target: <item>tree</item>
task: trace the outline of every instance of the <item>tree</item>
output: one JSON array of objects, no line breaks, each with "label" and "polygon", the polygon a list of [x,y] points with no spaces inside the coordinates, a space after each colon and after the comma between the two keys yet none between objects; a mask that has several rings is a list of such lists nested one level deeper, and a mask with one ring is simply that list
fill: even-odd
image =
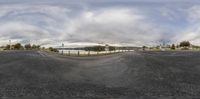
[{"label": "tree", "polygon": [[32,48],[31,44],[27,44],[24,46],[26,50],[30,50]]},{"label": "tree", "polygon": [[18,50],[22,48],[23,48],[20,43],[18,43],[14,45],[14,49]]},{"label": "tree", "polygon": [[172,44],[171,49],[173,50],[177,49],[176,48],[175,44]]},{"label": "tree", "polygon": [[5,50],[10,50],[10,45],[6,45],[5,48]]},{"label": "tree", "polygon": [[36,45],[36,49],[40,49],[40,45]]},{"label": "tree", "polygon": [[37,47],[34,43],[32,46],[32,49],[36,49]]},{"label": "tree", "polygon": [[53,51],[53,48],[51,47],[49,47],[49,51]]},{"label": "tree", "polygon": [[109,51],[113,51],[117,49],[113,46],[109,46]]},{"label": "tree", "polygon": [[191,43],[188,41],[183,41],[180,43],[180,47],[190,47]]},{"label": "tree", "polygon": [[58,50],[52,47],[49,47],[49,51],[56,52],[60,52]]},{"label": "tree", "polygon": [[147,47],[145,46],[144,46],[142,48],[144,52]]},{"label": "tree", "polygon": [[40,45],[37,45],[33,44],[31,48],[36,50],[40,49]]},{"label": "tree", "polygon": [[105,51],[105,46],[94,46],[90,47],[85,47],[84,50],[89,51]]}]

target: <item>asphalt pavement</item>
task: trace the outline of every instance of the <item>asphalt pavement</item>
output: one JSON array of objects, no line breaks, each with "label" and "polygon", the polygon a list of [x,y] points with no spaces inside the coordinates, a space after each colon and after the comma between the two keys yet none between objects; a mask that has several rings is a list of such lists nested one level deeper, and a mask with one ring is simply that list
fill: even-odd
[{"label": "asphalt pavement", "polygon": [[3,99],[200,99],[200,52],[181,51],[179,52],[129,52],[110,55],[102,56],[78,57],[63,56],[55,54],[39,51],[9,51],[5,52],[0,52],[0,98]]}]

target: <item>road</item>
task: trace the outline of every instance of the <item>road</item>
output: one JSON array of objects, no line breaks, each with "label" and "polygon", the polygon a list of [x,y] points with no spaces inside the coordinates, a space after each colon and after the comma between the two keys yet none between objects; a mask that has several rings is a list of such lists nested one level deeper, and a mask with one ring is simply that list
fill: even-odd
[{"label": "road", "polygon": [[200,52],[130,52],[118,54],[103,56],[79,57],[74,57],[62,56],[39,51],[12,51],[8,52],[0,52],[0,98],[3,99],[195,99],[200,98]]}]

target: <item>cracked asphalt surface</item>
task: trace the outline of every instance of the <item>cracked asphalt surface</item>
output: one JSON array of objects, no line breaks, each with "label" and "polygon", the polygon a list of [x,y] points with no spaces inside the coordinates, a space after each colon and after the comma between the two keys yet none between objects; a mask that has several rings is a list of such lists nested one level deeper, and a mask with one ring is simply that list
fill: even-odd
[{"label": "cracked asphalt surface", "polygon": [[129,52],[111,55],[103,56],[79,57],[69,57],[38,51],[12,51],[8,52],[0,52],[0,98],[3,99],[200,99],[200,52],[183,52],[185,51],[177,52]]}]

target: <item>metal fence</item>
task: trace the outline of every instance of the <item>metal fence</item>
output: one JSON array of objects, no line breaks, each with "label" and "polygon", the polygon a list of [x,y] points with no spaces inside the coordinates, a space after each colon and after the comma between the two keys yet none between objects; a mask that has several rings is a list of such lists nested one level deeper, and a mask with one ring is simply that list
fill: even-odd
[{"label": "metal fence", "polygon": [[101,52],[95,51],[91,51],[77,50],[59,50],[59,53],[63,55],[72,56],[90,56],[105,55],[117,53],[128,52],[135,51],[133,50],[121,50],[107,51],[99,51]]}]

